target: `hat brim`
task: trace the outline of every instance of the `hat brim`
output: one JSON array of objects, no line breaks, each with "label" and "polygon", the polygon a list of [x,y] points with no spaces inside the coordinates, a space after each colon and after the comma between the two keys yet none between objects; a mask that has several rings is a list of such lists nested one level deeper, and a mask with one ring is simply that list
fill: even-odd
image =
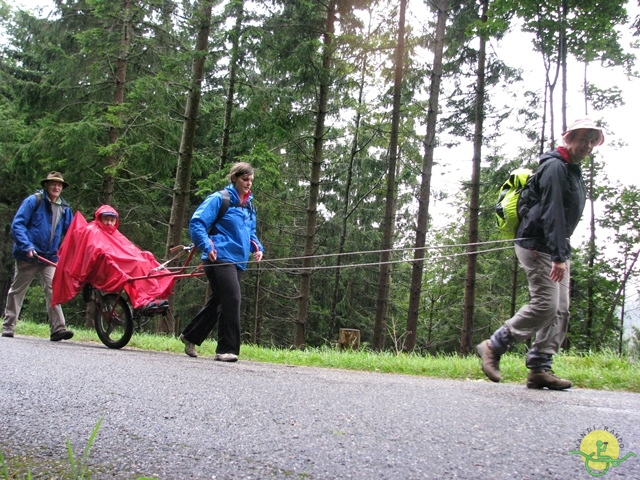
[{"label": "hat brim", "polygon": [[63,188],[65,188],[69,187],[69,184],[67,182],[53,179],[45,179],[40,182],[42,187],[45,188],[45,184],[50,181],[56,181],[62,184],[63,186]]},{"label": "hat brim", "polygon": [[593,130],[598,132],[600,137],[598,143],[593,146],[599,146],[603,144],[604,142],[604,135],[601,129],[596,128],[584,127],[580,127],[574,129],[568,130],[562,134],[562,136],[563,140],[567,135],[573,132],[575,132],[579,130]]}]

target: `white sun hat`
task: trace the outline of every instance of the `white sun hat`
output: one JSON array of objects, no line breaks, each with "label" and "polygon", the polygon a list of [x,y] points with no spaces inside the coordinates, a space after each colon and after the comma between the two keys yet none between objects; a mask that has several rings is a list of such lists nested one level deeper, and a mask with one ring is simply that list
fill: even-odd
[{"label": "white sun hat", "polygon": [[599,141],[594,146],[600,146],[604,141],[604,135],[601,127],[597,126],[595,122],[589,118],[581,118],[573,122],[562,135],[563,138],[571,132],[576,130],[583,129],[596,130],[600,136]]}]

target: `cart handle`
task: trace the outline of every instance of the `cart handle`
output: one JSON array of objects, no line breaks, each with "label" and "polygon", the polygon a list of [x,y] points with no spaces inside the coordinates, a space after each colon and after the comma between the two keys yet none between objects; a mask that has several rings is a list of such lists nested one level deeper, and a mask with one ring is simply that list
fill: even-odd
[{"label": "cart handle", "polygon": [[39,261],[50,266],[57,267],[57,263],[51,261],[41,256],[36,253],[35,258]]}]

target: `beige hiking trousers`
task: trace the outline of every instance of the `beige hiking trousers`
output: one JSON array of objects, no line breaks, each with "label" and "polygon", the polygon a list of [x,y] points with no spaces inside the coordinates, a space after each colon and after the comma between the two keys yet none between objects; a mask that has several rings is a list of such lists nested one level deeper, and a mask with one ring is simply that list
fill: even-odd
[{"label": "beige hiking trousers", "polygon": [[60,305],[51,308],[52,288],[52,282],[55,271],[55,267],[34,262],[28,262],[17,260],[15,263],[15,271],[13,281],[8,293],[4,316],[2,333],[13,333],[22,307],[25,295],[33,280],[37,277],[40,281],[45,292],[47,313],[50,326],[50,332],[54,333],[65,329],[65,319]]},{"label": "beige hiking trousers", "polygon": [[536,352],[545,356],[553,355],[557,353],[567,333],[569,324],[570,278],[570,261],[566,260],[566,268],[563,280],[559,282],[552,281],[549,277],[552,266],[551,258],[549,254],[526,249],[515,245],[516,254],[527,275],[530,295],[530,302],[519,309],[517,313],[505,323],[514,340],[519,343],[535,335],[533,346],[531,354]]}]

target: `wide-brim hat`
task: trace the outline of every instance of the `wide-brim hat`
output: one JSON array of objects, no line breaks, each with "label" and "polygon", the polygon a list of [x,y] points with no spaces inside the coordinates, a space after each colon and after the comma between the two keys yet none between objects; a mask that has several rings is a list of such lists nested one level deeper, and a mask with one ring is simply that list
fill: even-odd
[{"label": "wide-brim hat", "polygon": [[594,130],[598,132],[600,136],[598,143],[595,144],[596,147],[604,143],[604,135],[601,127],[600,127],[592,120],[588,118],[582,118],[573,122],[562,135],[563,138],[568,134],[573,131],[581,129],[585,129]]},{"label": "wide-brim hat", "polygon": [[47,177],[40,182],[43,187],[44,187],[46,182],[51,181],[56,181],[62,183],[64,189],[65,188],[66,188],[70,185],[66,182],[65,182],[63,178],[61,173],[56,171],[51,171],[47,176]]}]

